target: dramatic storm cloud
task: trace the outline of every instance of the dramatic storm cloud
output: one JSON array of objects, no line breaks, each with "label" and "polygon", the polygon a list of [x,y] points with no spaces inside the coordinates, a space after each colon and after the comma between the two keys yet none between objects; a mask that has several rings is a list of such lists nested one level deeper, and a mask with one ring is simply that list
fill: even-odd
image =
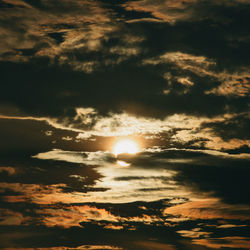
[{"label": "dramatic storm cloud", "polygon": [[250,87],[250,0],[116,0],[0,0],[0,202],[0,248],[13,249],[100,249],[163,250],[250,249],[250,187],[249,183],[250,165],[249,103]]}]

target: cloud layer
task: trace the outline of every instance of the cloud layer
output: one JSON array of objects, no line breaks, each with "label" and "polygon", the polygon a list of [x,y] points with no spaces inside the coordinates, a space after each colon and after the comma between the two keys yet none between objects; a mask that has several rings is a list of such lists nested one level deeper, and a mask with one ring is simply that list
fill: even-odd
[{"label": "cloud layer", "polygon": [[[250,2],[246,0],[219,1],[195,0],[139,0],[135,1],[73,0],[0,0],[0,66],[1,70],[0,113],[0,247],[8,249],[168,249],[172,250],[183,249],[201,250],[214,249],[248,249],[250,228],[249,200],[250,194],[249,180],[250,140],[249,134],[250,52],[249,20],[250,16]],[[140,151],[135,154],[113,154],[114,143],[128,138],[137,142]]]}]

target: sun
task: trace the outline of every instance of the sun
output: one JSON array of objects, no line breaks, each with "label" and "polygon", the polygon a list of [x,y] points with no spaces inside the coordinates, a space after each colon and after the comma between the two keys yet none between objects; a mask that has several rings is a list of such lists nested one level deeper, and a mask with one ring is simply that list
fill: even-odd
[{"label": "sun", "polygon": [[139,146],[137,142],[131,139],[121,139],[114,144],[112,148],[112,153],[116,156],[120,154],[137,154],[135,153],[139,152]]}]

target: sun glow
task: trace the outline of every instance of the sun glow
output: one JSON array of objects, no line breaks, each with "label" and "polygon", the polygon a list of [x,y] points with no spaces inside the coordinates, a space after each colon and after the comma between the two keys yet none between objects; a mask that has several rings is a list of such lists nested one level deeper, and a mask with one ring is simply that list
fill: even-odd
[{"label": "sun glow", "polygon": [[122,167],[126,167],[130,166],[130,164],[124,161],[118,160],[117,162],[118,166]]},{"label": "sun glow", "polygon": [[124,139],[117,141],[114,145],[112,149],[112,153],[117,156],[117,155],[122,154],[134,154],[138,152],[139,152],[139,145],[134,140],[130,139]]}]

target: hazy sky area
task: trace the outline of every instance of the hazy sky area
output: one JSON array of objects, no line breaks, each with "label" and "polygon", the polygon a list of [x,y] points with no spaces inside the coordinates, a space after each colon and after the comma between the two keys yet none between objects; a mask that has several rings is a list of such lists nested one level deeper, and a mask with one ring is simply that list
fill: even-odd
[{"label": "hazy sky area", "polygon": [[129,250],[225,250],[250,249],[250,102],[250,0],[0,0],[0,249],[64,250],[68,249]]}]

